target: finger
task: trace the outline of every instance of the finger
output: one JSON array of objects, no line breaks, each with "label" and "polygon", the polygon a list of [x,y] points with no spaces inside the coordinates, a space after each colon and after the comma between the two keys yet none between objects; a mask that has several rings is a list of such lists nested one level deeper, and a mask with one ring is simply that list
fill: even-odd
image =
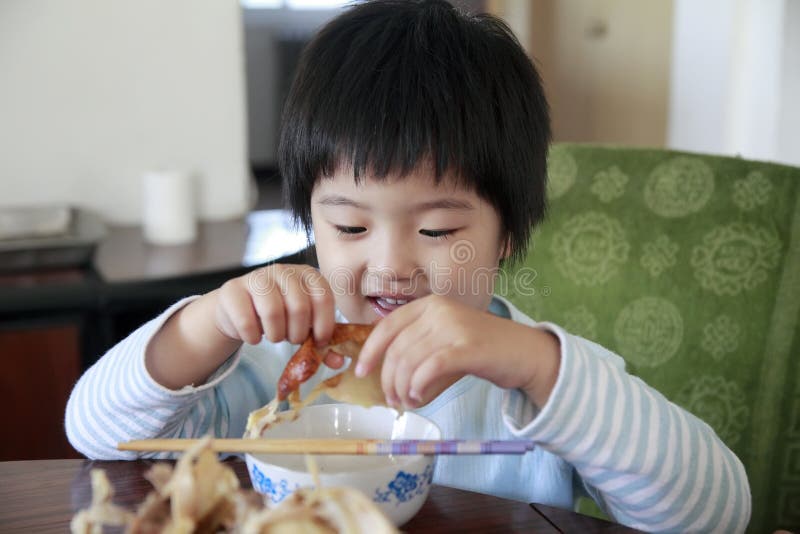
[{"label": "finger", "polygon": [[325,365],[333,369],[340,369],[344,365],[345,361],[345,357],[340,354],[333,351],[328,351],[323,361]]},{"label": "finger", "polygon": [[428,403],[466,374],[461,368],[458,355],[454,354],[448,349],[443,349],[429,356],[415,368],[409,383],[409,397],[417,407]]},{"label": "finger", "polygon": [[309,267],[303,274],[302,279],[304,289],[310,297],[312,308],[311,318],[312,326],[312,330],[317,346],[321,346],[329,342],[333,332],[335,324],[335,305],[333,293],[328,283],[319,271]]},{"label": "finger", "polygon": [[265,337],[274,343],[282,341],[286,338],[286,312],[283,307],[283,300],[277,288],[273,287],[268,289],[256,290],[252,296],[254,306]]},{"label": "finger", "polygon": [[[270,341],[276,343],[286,339],[286,320],[283,300],[273,278],[273,270],[268,268],[254,272],[248,279],[248,289],[264,336]],[[255,283],[254,281],[263,277],[272,283]]]},{"label": "finger", "polygon": [[361,377],[365,376],[378,366],[388,347],[394,340],[398,334],[421,315],[424,309],[424,304],[421,299],[407,304],[399,308],[378,322],[364,344],[359,355],[359,360],[355,372],[356,376]]},{"label": "finger", "polygon": [[233,327],[239,339],[251,344],[257,344],[260,340],[263,332],[252,300],[249,294],[234,283],[226,283],[225,291],[221,291],[221,305],[223,309],[223,315],[227,316],[228,320]]},{"label": "finger", "polygon": [[307,339],[311,328],[311,321],[312,309],[310,297],[305,290],[302,283],[300,274],[295,266],[289,266],[281,270],[279,283],[286,311],[287,327],[287,338],[293,343],[301,343]]},{"label": "finger", "polygon": [[410,381],[415,370],[427,356],[437,350],[437,338],[431,335],[430,324],[423,321],[416,321],[403,330],[386,350],[381,375],[381,381],[383,389],[387,396],[399,404],[408,407],[413,407],[416,403],[409,395]]}]

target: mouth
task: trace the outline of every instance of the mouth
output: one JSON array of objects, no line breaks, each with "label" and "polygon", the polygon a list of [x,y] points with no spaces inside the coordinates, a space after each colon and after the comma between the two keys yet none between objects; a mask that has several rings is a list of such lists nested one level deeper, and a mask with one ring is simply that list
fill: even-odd
[{"label": "mouth", "polygon": [[400,307],[415,299],[405,295],[368,295],[367,298],[375,311],[379,316],[384,317]]}]

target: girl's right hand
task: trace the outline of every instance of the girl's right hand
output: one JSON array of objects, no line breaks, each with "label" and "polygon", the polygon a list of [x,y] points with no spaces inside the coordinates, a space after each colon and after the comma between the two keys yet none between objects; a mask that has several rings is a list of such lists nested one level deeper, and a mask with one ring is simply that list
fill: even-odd
[{"label": "girl's right hand", "polygon": [[289,341],[298,344],[306,340],[311,331],[318,346],[329,342],[335,323],[335,305],[331,288],[319,271],[309,265],[272,264],[226,282],[216,293],[215,324],[220,333],[231,339],[257,345],[264,335],[271,342]]}]

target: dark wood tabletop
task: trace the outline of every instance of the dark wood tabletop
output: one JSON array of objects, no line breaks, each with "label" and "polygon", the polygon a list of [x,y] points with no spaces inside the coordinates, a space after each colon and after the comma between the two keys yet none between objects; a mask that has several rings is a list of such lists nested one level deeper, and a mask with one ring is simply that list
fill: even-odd
[{"label": "dark wood tabletop", "polygon": [[[0,462],[0,533],[17,532],[35,533],[44,532],[68,532],[70,519],[77,511],[88,506],[91,499],[90,472],[92,468],[104,468],[115,491],[114,502],[133,511],[152,488],[142,475],[153,463],[148,461],[95,462],[85,460],[34,460],[26,461]],[[536,504],[525,503],[457,489],[434,485],[427,500],[417,515],[401,528],[407,533],[444,532],[534,532],[540,533],[571,532],[603,532],[624,533],[637,532],[625,527],[568,511]],[[240,478],[243,487],[251,487],[244,462],[238,459],[227,461]]]}]

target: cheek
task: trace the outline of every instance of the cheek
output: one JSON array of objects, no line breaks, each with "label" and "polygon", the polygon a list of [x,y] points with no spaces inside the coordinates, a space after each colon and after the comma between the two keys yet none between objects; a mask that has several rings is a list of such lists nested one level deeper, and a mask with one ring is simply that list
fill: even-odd
[{"label": "cheek", "polygon": [[499,272],[499,244],[496,251],[490,241],[470,240],[465,239],[455,241],[447,248],[444,254],[439,254],[435,266],[430,272],[431,289],[436,293],[447,295],[471,306],[481,308],[488,306],[489,301],[495,289]]},{"label": "cheek", "polygon": [[349,287],[356,278],[356,266],[349,263],[347,254],[343,253],[342,249],[335,247],[323,247],[323,252],[318,249],[317,255],[320,271],[332,286]]},{"label": "cheek", "polygon": [[[337,242],[335,238],[327,238],[316,241],[317,258],[320,271],[327,281],[336,297],[357,294],[360,288],[361,270],[358,264],[358,255],[342,244]],[[315,239],[319,239],[319,235],[315,233]]]}]

